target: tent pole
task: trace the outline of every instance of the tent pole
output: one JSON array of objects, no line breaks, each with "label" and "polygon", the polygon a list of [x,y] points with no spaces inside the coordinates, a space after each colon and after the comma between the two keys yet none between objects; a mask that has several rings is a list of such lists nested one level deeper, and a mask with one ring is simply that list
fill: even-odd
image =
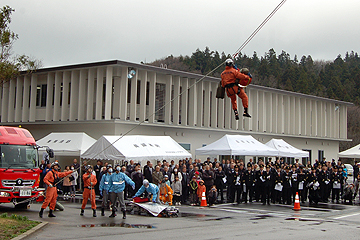
[{"label": "tent pole", "polygon": [[83,188],[82,190],[82,160],[80,155],[80,169],[79,173],[80,173],[78,177],[80,178],[79,184],[80,184],[79,188],[82,192]]}]

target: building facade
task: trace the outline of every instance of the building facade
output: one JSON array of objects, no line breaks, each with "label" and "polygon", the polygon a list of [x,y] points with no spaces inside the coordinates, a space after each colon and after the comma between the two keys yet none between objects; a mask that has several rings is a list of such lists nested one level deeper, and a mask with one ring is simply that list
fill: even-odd
[{"label": "building facade", "polygon": [[[297,148],[310,151],[312,161],[319,158],[337,158],[340,141],[347,141],[347,108],[351,103],[259,86],[251,85],[245,89],[249,98],[249,112],[253,118],[242,118],[238,121],[235,121],[229,98],[215,99],[216,89],[220,79],[184,72],[146,65],[114,60],[110,61],[46,68],[40,69],[30,74],[24,73],[16,79],[3,84],[0,89],[1,97],[1,124],[6,125],[21,125],[29,129],[37,140],[51,132],[85,132],[96,139],[103,135],[140,134],[149,135],[167,135],[172,137],[195,156],[195,150],[220,138],[225,134],[242,134],[251,135],[264,144],[272,138],[281,138]],[[242,111],[241,101],[238,101],[238,110]]]}]

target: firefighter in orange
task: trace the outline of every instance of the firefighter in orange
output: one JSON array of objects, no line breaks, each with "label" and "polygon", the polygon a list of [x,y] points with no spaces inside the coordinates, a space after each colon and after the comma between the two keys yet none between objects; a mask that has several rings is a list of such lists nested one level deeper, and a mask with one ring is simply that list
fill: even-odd
[{"label": "firefighter in orange", "polygon": [[55,209],[56,202],[58,197],[56,185],[60,182],[61,178],[62,178],[74,172],[72,170],[65,172],[58,172],[58,168],[59,168],[58,164],[54,162],[54,163],[51,164],[51,171],[47,172],[47,173],[44,178],[44,183],[47,184],[46,197],[41,207],[41,209],[39,213],[39,217],[42,218],[43,216],[44,209],[50,204],[49,208],[50,210],[48,216],[49,217],[57,217],[52,213]]},{"label": "firefighter in orange", "polygon": [[95,192],[94,188],[97,182],[96,176],[97,175],[93,174],[93,170],[92,166],[88,165],[86,168],[87,173],[83,174],[84,189],[83,194],[83,198],[80,215],[83,216],[84,214],[84,210],[88,200],[90,198],[91,203],[91,207],[93,211],[93,217],[96,217],[96,207],[95,196]]},{"label": "firefighter in orange", "polygon": [[221,82],[222,86],[226,89],[227,95],[231,100],[232,105],[232,109],[234,110],[236,120],[239,120],[239,115],[237,109],[237,104],[236,95],[243,100],[242,102],[244,109],[243,117],[251,117],[248,112],[248,97],[243,88],[250,84],[252,77],[246,68],[240,70],[240,71],[236,68],[232,59],[227,59],[225,62],[226,68],[221,74]]},{"label": "firefighter in orange", "polygon": [[173,193],[173,189],[172,191],[171,187],[166,184],[165,180],[162,180],[161,184],[160,185],[160,193],[159,200],[163,202],[164,204],[167,203],[170,205],[172,205]]}]

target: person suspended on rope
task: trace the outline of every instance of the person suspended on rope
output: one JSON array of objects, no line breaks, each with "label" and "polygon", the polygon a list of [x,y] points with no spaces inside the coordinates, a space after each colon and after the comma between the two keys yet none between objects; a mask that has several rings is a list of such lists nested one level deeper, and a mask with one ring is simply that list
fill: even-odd
[{"label": "person suspended on rope", "polygon": [[56,216],[52,213],[55,209],[57,197],[58,196],[57,191],[56,185],[60,182],[62,178],[73,173],[73,171],[72,170],[65,172],[58,172],[58,167],[59,167],[58,163],[54,162],[51,165],[51,170],[47,172],[46,176],[44,178],[44,182],[47,186],[46,193],[46,197],[42,205],[39,213],[39,217],[41,218],[43,217],[43,213],[47,206],[50,204],[49,208],[50,210],[48,216],[49,217],[54,217]]},{"label": "person suspended on rope", "polygon": [[239,115],[237,109],[237,104],[236,95],[243,100],[242,102],[244,109],[243,117],[251,117],[248,112],[248,97],[243,88],[247,86],[252,82],[252,77],[248,69],[244,68],[239,71],[235,66],[233,60],[229,58],[225,61],[225,65],[226,65],[225,69],[221,74],[221,82],[222,86],[226,89],[227,96],[231,99],[232,107],[234,111],[236,120],[239,120]]}]

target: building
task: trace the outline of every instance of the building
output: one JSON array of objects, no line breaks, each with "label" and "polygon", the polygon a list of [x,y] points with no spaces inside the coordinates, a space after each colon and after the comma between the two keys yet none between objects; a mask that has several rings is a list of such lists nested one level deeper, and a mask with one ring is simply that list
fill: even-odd
[{"label": "building", "polygon": [[[37,140],[51,132],[61,132],[70,131],[85,132],[96,139],[103,135],[139,134],[150,135],[167,135],[172,137],[195,156],[195,150],[220,138],[225,134],[249,134],[264,143],[273,138],[281,138],[298,148],[310,151],[312,163],[315,159],[325,157],[329,159],[337,157],[340,141],[347,141],[347,108],[351,103],[254,85],[250,85],[246,90],[249,97],[249,112],[253,118],[245,118],[235,121],[229,98],[219,100],[215,98],[219,78],[207,77],[196,83],[203,76],[195,74],[146,65],[114,60],[101,62],[46,68],[40,69],[31,74],[24,73],[16,79],[5,83],[1,88],[1,123],[5,125],[21,125],[29,129]],[[131,78],[130,70],[134,70],[136,74]],[[240,113],[242,110],[241,101],[238,101]]]}]

